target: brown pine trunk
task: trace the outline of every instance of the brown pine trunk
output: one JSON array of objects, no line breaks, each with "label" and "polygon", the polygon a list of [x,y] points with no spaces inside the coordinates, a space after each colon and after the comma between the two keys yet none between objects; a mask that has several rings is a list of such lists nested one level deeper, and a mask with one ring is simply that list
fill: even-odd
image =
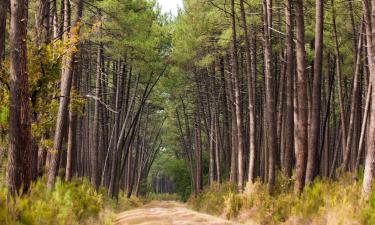
[{"label": "brown pine trunk", "polygon": [[367,145],[368,148],[365,163],[364,179],[363,182],[362,193],[365,198],[369,197],[371,193],[375,174],[375,100],[374,102],[375,96],[374,84],[375,78],[375,64],[373,63],[375,60],[375,40],[373,31],[375,30],[375,23],[374,19],[375,13],[375,2],[371,0],[371,26],[366,27],[366,34],[369,36],[367,40],[371,42],[367,42],[368,47],[369,45],[368,52],[368,56],[370,76],[369,80],[371,87],[372,85],[371,92],[371,98],[369,119]]},{"label": "brown pine trunk", "polygon": [[214,112],[214,108],[212,108],[211,111],[212,111],[210,119],[210,123],[209,138],[209,184],[212,185],[215,181],[215,156],[214,133]]},{"label": "brown pine trunk", "polygon": [[271,16],[267,14],[271,11],[268,7],[270,5],[269,0],[265,0],[263,3],[263,10],[264,16],[263,20],[264,24],[264,45],[265,83],[265,91],[266,97],[265,106],[265,114],[267,133],[268,164],[268,189],[269,193],[272,193],[274,188],[275,182],[275,173],[276,155],[277,145],[276,147],[277,139],[277,134],[275,113],[276,113],[275,105],[274,84],[274,79],[272,76],[272,69],[271,62],[272,58],[271,51],[271,36],[269,27],[270,27],[268,19]]},{"label": "brown pine trunk", "polygon": [[92,144],[93,144],[92,148],[91,157],[92,157],[91,162],[91,182],[94,187],[98,190],[100,184],[99,173],[99,148],[100,150],[99,141],[99,110],[100,104],[99,102],[101,94],[100,87],[102,71],[102,61],[103,47],[100,43],[97,52],[97,69],[96,73],[95,94],[95,100],[93,124],[93,134],[92,138],[93,138]]},{"label": "brown pine trunk", "polygon": [[336,66],[336,72],[338,84],[338,92],[339,102],[340,114],[340,118],[342,133],[341,143],[342,151],[344,152],[345,150],[347,135],[346,119],[345,112],[344,100],[343,91],[343,83],[341,71],[341,65],[340,61],[341,57],[339,46],[337,30],[336,23],[336,12],[333,0],[331,0],[332,10],[332,18],[333,32],[333,36],[335,44]]},{"label": "brown pine trunk", "polygon": [[[353,77],[353,83],[351,99],[350,114],[347,138],[345,146],[345,148],[342,167],[344,171],[348,171],[350,156],[352,144],[353,139],[354,125],[356,117],[355,117],[358,105],[359,83],[359,76],[361,65],[361,59],[362,41],[362,37],[360,34],[359,39],[358,47],[356,52],[356,54],[357,52],[355,69]],[[361,29],[362,33],[363,29]]]},{"label": "brown pine trunk", "polygon": [[202,185],[202,150],[201,135],[200,124],[200,120],[199,109],[197,113],[196,111],[195,120],[195,152],[196,165],[195,173],[196,171],[195,177],[196,175],[195,183],[196,181],[196,193],[199,193],[203,186]]},{"label": "brown pine trunk", "polygon": [[358,146],[358,151],[355,166],[355,171],[357,172],[359,168],[361,162],[361,158],[364,147],[364,141],[366,133],[367,124],[369,120],[368,118],[369,116],[369,109],[371,101],[372,86],[370,85],[369,85],[366,96],[365,110],[363,114],[363,119],[362,123],[360,136]]},{"label": "brown pine trunk", "polygon": [[[75,163],[76,165],[75,158],[76,154],[77,156],[77,135],[78,137],[77,129],[78,115],[76,110],[78,110],[76,108],[72,108],[69,112],[69,119],[68,136],[67,157],[65,180],[69,182],[72,178],[73,174],[73,167]],[[79,94],[79,85],[80,75],[81,71],[77,69],[78,66],[76,61],[74,64],[75,71],[74,76],[72,83],[72,88],[75,94]]]},{"label": "brown pine trunk", "polygon": [[5,46],[6,32],[7,14],[9,6],[9,1],[7,0],[1,0],[0,3],[0,67],[3,59],[4,61],[5,55]]},{"label": "brown pine trunk", "polygon": [[252,44],[252,38],[249,34],[248,29],[246,18],[244,3],[244,0],[240,0],[241,16],[242,25],[244,32],[245,45],[246,61],[246,70],[248,85],[248,90],[249,124],[249,161],[248,178],[249,182],[254,182],[255,153],[255,114],[254,97],[253,95],[255,86],[253,82],[256,71],[255,65],[252,62],[252,58],[255,58],[254,50]]},{"label": "brown pine trunk", "polygon": [[308,152],[306,173],[306,177],[305,182],[307,185],[311,184],[317,171],[316,166],[318,146],[319,146],[320,127],[321,93],[322,66],[323,56],[323,25],[324,21],[323,8],[323,0],[316,0],[316,11],[315,34],[315,40],[314,61],[313,72],[314,70],[313,78],[312,97],[312,101],[311,114],[309,135],[308,146]]},{"label": "brown pine trunk", "polygon": [[306,169],[307,143],[308,112],[307,99],[307,83],[306,62],[305,39],[303,4],[302,0],[296,0],[295,3],[296,35],[296,48],[297,68],[296,91],[296,103],[295,107],[297,110],[297,116],[295,126],[295,141],[296,163],[296,167],[294,192],[299,195],[303,189],[304,185],[304,180]]},{"label": "brown pine trunk", "polygon": [[293,26],[293,19],[291,1],[286,0],[285,4],[286,4],[285,10],[286,20],[286,59],[287,63],[286,68],[286,107],[285,130],[285,137],[284,160],[284,172],[287,177],[292,177],[292,170],[294,143],[294,96],[294,71],[295,73],[294,63],[295,57],[294,59],[293,40],[293,32],[292,34]]},{"label": "brown pine trunk", "polygon": [[[64,124],[68,115],[68,110],[70,93],[73,73],[74,59],[77,53],[70,51],[67,55],[64,61],[63,71],[61,79],[61,94],[58,112],[55,131],[53,150],[58,152],[52,153],[50,167],[48,172],[47,187],[49,190],[53,187],[57,173],[58,167],[59,157],[59,153],[62,149],[63,138],[64,132]],[[79,0],[77,3],[77,10],[73,27],[78,28],[77,35],[79,34],[80,26],[80,21],[82,16],[83,6],[83,0]],[[66,33],[66,38],[70,37]]]},{"label": "brown pine trunk", "polygon": [[237,134],[236,132],[237,138],[237,142],[238,150],[237,148],[238,156],[237,160],[238,165],[237,170],[238,168],[238,188],[242,191],[244,184],[244,174],[243,153],[244,155],[243,149],[243,145],[242,122],[241,108],[240,83],[240,78],[238,72],[238,62],[237,45],[236,22],[235,7],[234,0],[231,0],[231,10],[232,32],[231,57],[233,82],[234,82],[234,91],[235,117],[236,119],[235,123]]},{"label": "brown pine trunk", "polygon": [[28,11],[28,0],[11,0],[11,7],[10,42],[10,98],[9,137],[9,141],[7,179],[7,183],[9,194],[14,195],[23,188],[24,193],[28,191],[31,180],[31,127],[30,120],[29,97],[28,77],[27,66],[27,33]]},{"label": "brown pine trunk", "polygon": [[40,48],[42,43],[48,43],[50,40],[50,0],[39,0],[38,3],[38,9],[36,19],[35,36],[34,36],[36,44]]}]

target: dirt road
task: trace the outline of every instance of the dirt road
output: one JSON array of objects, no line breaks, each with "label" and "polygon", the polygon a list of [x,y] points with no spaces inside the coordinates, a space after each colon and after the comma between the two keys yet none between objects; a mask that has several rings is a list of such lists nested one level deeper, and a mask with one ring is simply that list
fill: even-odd
[{"label": "dirt road", "polygon": [[118,215],[114,222],[115,225],[182,225],[235,225],[235,223],[216,217],[201,213],[196,212],[186,208],[183,204],[171,201],[159,202],[161,201],[155,201],[141,208],[129,211],[124,212]]}]

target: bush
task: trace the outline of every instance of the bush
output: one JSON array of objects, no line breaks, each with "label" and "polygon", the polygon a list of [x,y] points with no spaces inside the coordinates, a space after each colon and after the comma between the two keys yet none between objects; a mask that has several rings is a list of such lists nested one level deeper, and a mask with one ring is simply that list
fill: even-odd
[{"label": "bush", "polygon": [[6,205],[6,200],[7,192],[5,188],[1,188],[0,195],[0,224],[25,224],[29,225],[68,224],[85,224],[85,221],[91,217],[97,217],[100,211],[103,207],[103,196],[96,193],[87,180],[81,181],[76,180],[76,181],[65,183],[58,179],[52,191],[47,191],[45,183],[45,179],[41,179],[31,187],[30,192],[21,197],[17,197]]},{"label": "bush", "polygon": [[220,215],[223,214],[225,207],[224,203],[226,198],[232,194],[237,194],[236,186],[230,183],[219,184],[214,182],[212,185],[206,187],[196,198],[192,197],[189,199],[188,203],[196,210],[216,215]]},{"label": "bush", "polygon": [[311,224],[318,225],[323,224],[328,225],[351,224],[375,224],[375,193],[373,193],[368,202],[361,199],[361,182],[354,180],[352,174],[343,174],[338,180],[334,181],[323,180],[317,179],[310,187],[306,187],[300,197],[293,194],[293,180],[287,179],[281,175],[278,176],[274,194],[272,196],[268,194],[266,185],[258,181],[254,183],[248,183],[243,193],[237,193],[235,187],[230,184],[215,184],[206,188],[195,198],[190,199],[189,203],[194,209],[217,215],[223,215],[241,222],[252,220],[257,223],[262,224],[281,224],[290,225]]}]

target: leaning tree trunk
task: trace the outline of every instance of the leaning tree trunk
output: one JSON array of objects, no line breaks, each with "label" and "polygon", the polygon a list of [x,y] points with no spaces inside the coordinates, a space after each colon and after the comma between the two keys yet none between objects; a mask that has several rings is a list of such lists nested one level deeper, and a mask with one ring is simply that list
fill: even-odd
[{"label": "leaning tree trunk", "polygon": [[[66,175],[65,180],[69,182],[72,178],[73,174],[73,168],[77,163],[75,160],[77,153],[78,146],[77,144],[77,140],[80,140],[76,137],[78,136],[77,130],[78,120],[78,115],[77,108],[75,107],[71,107],[69,114],[68,142],[67,151]],[[76,61],[74,66],[75,70],[74,74],[75,76],[73,79],[72,84],[72,88],[74,92],[74,94],[79,94],[79,86],[80,76],[82,71],[80,66],[79,66]],[[80,67],[79,69],[76,67]]]},{"label": "leaning tree trunk", "polygon": [[[54,151],[58,151],[51,155],[51,162],[50,167],[48,172],[47,187],[49,190],[53,187],[57,173],[58,168],[59,156],[58,152],[62,150],[62,145],[64,133],[64,123],[68,114],[68,109],[70,94],[73,73],[74,59],[77,53],[73,51],[69,51],[69,52],[64,63],[64,67],[61,79],[61,94],[56,124],[53,149]],[[80,21],[82,16],[83,6],[83,0],[78,0],[77,5],[77,10],[73,27],[72,31],[75,31],[71,33],[70,32],[69,36],[75,35],[79,35],[80,27]]]}]

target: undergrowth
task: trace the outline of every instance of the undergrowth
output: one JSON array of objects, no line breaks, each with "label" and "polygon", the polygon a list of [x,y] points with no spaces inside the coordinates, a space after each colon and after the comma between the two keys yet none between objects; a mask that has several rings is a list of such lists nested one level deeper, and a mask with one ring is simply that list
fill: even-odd
[{"label": "undergrowth", "polygon": [[275,190],[272,196],[268,194],[266,185],[259,182],[248,184],[242,193],[238,193],[235,187],[229,183],[221,184],[213,184],[205,189],[195,198],[192,197],[188,202],[194,209],[208,213],[218,215],[241,222],[247,222],[250,220],[255,223],[264,224],[283,224],[287,225],[322,224],[332,225],[347,224],[375,224],[375,194],[374,192],[368,201],[361,200],[361,182],[354,179],[352,175],[348,174],[341,176],[337,181],[320,180],[316,180],[312,186],[305,188],[300,197],[293,194],[293,181],[280,175],[278,176]]},{"label": "undergrowth", "polygon": [[28,193],[21,196],[17,196],[14,200],[7,201],[7,191],[5,187],[0,187],[0,224],[19,225],[75,225],[88,224],[92,225],[99,224],[111,224],[116,212],[128,210],[140,206],[144,203],[136,198],[126,199],[122,193],[118,200],[113,200],[106,196],[104,189],[97,193],[87,180],[74,180],[71,182],[62,182],[59,178],[51,191],[47,191],[46,186],[45,178],[41,178],[38,182],[34,183]]},{"label": "undergrowth", "polygon": [[178,195],[178,194],[158,193],[150,192],[152,193],[148,193],[144,198],[145,203],[146,202],[157,201],[182,201],[181,196]]}]

